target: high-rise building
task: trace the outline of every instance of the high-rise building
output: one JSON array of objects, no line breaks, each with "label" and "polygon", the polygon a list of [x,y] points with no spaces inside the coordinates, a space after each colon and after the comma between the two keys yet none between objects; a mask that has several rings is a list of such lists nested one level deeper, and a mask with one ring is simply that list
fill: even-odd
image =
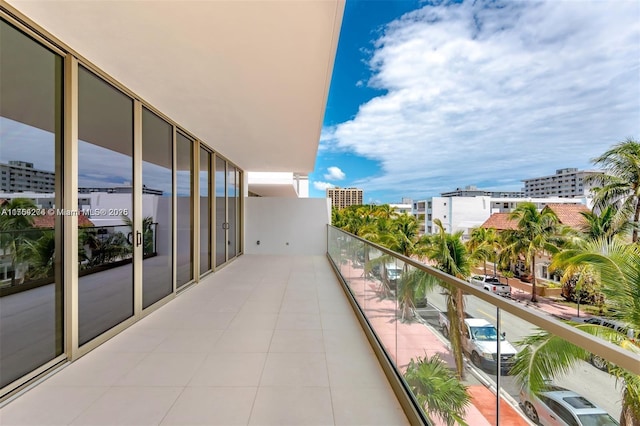
[{"label": "high-rise building", "polygon": [[338,187],[334,188],[329,188],[326,190],[327,198],[330,198],[332,207],[335,207],[341,209],[353,205],[359,205],[363,204],[363,190],[358,188],[341,188]]},{"label": "high-rise building", "polygon": [[555,174],[536,178],[524,179],[524,195],[527,197],[554,197],[569,198],[589,196],[593,185],[585,182],[585,178],[590,175],[597,174],[602,172],[595,170],[579,170],[576,168],[557,169]]},{"label": "high-rise building", "polygon": [[0,192],[12,193],[15,192],[27,192],[50,193],[55,191],[55,173],[48,171],[35,169],[32,162],[9,160],[8,163],[0,163]]}]

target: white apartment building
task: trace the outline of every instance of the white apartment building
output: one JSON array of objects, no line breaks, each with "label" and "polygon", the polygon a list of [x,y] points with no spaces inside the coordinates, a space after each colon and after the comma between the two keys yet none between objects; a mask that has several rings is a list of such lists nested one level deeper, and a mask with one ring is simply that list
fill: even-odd
[{"label": "white apartment building", "polygon": [[403,213],[412,214],[412,204],[411,202],[407,203],[402,202],[404,203],[390,203],[389,206],[394,209],[394,211],[400,214],[405,214]]},{"label": "white apartment building", "polygon": [[0,163],[0,191],[5,193],[34,191],[37,192],[53,192],[55,189],[55,173],[44,170],[39,170],[34,168],[34,164],[30,162],[15,160],[10,160],[6,163]]},{"label": "white apartment building", "polygon": [[469,185],[463,188],[457,188],[453,191],[444,192],[439,195],[443,197],[460,196],[466,197],[481,196],[485,196],[507,198],[520,198],[525,196],[524,192],[520,191],[496,191],[486,190],[480,189],[473,185]]},{"label": "white apartment building", "polygon": [[542,209],[545,205],[553,203],[560,204],[580,204],[587,205],[587,198],[581,198],[570,199],[558,197],[534,198],[495,198],[486,196],[468,197],[453,196],[451,197],[435,197],[415,202],[413,214],[417,218],[420,225],[421,232],[428,234],[438,232],[434,220],[439,218],[446,232],[451,233],[463,231],[463,238],[468,238],[470,230],[481,225],[494,213],[504,213],[512,211],[520,202],[534,202],[538,209]]},{"label": "white apartment building", "polygon": [[558,197],[565,198],[584,197],[589,196],[591,189],[594,186],[583,182],[588,175],[596,174],[602,172],[595,170],[579,170],[576,168],[565,168],[563,169],[558,169],[554,175],[545,176],[523,180],[524,184],[524,193],[525,197]]}]

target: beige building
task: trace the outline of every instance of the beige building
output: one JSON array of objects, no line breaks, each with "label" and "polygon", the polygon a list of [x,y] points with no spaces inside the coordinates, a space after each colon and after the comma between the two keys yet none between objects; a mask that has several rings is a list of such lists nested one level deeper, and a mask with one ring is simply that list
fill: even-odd
[{"label": "beige building", "polygon": [[327,188],[327,198],[331,198],[331,206],[336,207],[340,209],[353,205],[359,205],[363,204],[363,190],[358,188],[341,188],[338,187],[334,188]]}]

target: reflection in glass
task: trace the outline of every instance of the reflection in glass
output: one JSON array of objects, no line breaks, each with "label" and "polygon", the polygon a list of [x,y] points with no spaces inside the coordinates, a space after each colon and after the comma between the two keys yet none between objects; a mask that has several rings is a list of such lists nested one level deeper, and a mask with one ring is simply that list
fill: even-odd
[{"label": "reflection in glass", "polygon": [[173,214],[172,203],[173,185],[172,168],[173,154],[172,150],[173,134],[173,127],[168,123],[143,107],[142,120],[142,163],[143,199],[144,256],[143,265],[143,307],[144,309],[173,292],[173,265],[172,260],[173,234],[172,229]]},{"label": "reflection in glass", "polygon": [[176,284],[179,288],[193,279],[193,229],[192,225],[193,209],[193,199],[192,195],[193,191],[193,141],[178,132],[176,144],[176,160],[177,168],[176,172],[177,194],[177,272]]},{"label": "reflection in glass", "polygon": [[236,249],[237,239],[237,219],[236,215],[238,210],[237,206],[238,202],[237,197],[237,175],[236,168],[230,165],[228,166],[228,179],[227,183],[228,187],[227,197],[228,207],[228,259],[235,257],[237,248]]},{"label": "reflection in glass", "polygon": [[209,182],[210,176],[211,153],[203,148],[200,148],[200,275],[211,269],[211,250],[210,203],[210,186]]},{"label": "reflection in glass", "polygon": [[226,185],[226,161],[223,159],[216,156],[215,171],[215,192],[216,214],[215,218],[216,228],[216,254],[215,256],[216,260],[215,265],[218,266],[222,264],[226,261],[226,250],[227,244],[226,229],[226,215],[227,209],[225,196],[227,183]]},{"label": "reflection in glass", "polygon": [[79,263],[78,268],[79,282],[78,311],[79,345],[84,344],[133,315],[132,211],[133,149],[133,101],[129,98],[81,66],[78,75],[78,206],[82,214],[78,217]]},{"label": "reflection in glass", "polygon": [[[61,191],[56,189],[60,183],[62,132],[62,79],[63,59],[26,36],[4,21],[0,20],[0,296],[0,389],[63,353],[63,289],[61,277],[61,217],[44,214],[43,209],[62,205]],[[37,193],[25,197],[22,192]]]}]

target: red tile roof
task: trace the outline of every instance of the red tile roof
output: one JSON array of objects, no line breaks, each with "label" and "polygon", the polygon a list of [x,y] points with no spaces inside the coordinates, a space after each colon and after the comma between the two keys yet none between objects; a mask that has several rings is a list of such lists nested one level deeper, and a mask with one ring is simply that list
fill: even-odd
[{"label": "red tile roof", "polygon": [[[575,229],[579,230],[582,225],[586,223],[586,219],[579,213],[584,212],[589,212],[589,209],[585,206],[581,204],[566,204],[552,203],[545,206],[556,214],[560,223]],[[512,230],[517,229],[517,221],[509,219],[509,213],[494,213],[480,226],[484,228],[494,228],[499,231],[504,230]]]},{"label": "red tile roof", "polygon": [[560,223],[575,229],[580,229],[581,226],[586,224],[586,220],[581,213],[590,211],[587,207],[581,204],[549,204],[545,207],[553,211],[556,215]]},{"label": "red tile roof", "polygon": [[509,219],[509,213],[493,213],[480,227],[487,228],[493,228],[500,231],[503,230],[513,230],[517,229],[517,221]]},{"label": "red tile roof", "polygon": [[[55,224],[55,215],[50,215],[39,215],[34,217],[33,227],[37,228],[54,228]],[[90,227],[95,226],[88,217],[82,214],[78,215],[78,227]]]}]

